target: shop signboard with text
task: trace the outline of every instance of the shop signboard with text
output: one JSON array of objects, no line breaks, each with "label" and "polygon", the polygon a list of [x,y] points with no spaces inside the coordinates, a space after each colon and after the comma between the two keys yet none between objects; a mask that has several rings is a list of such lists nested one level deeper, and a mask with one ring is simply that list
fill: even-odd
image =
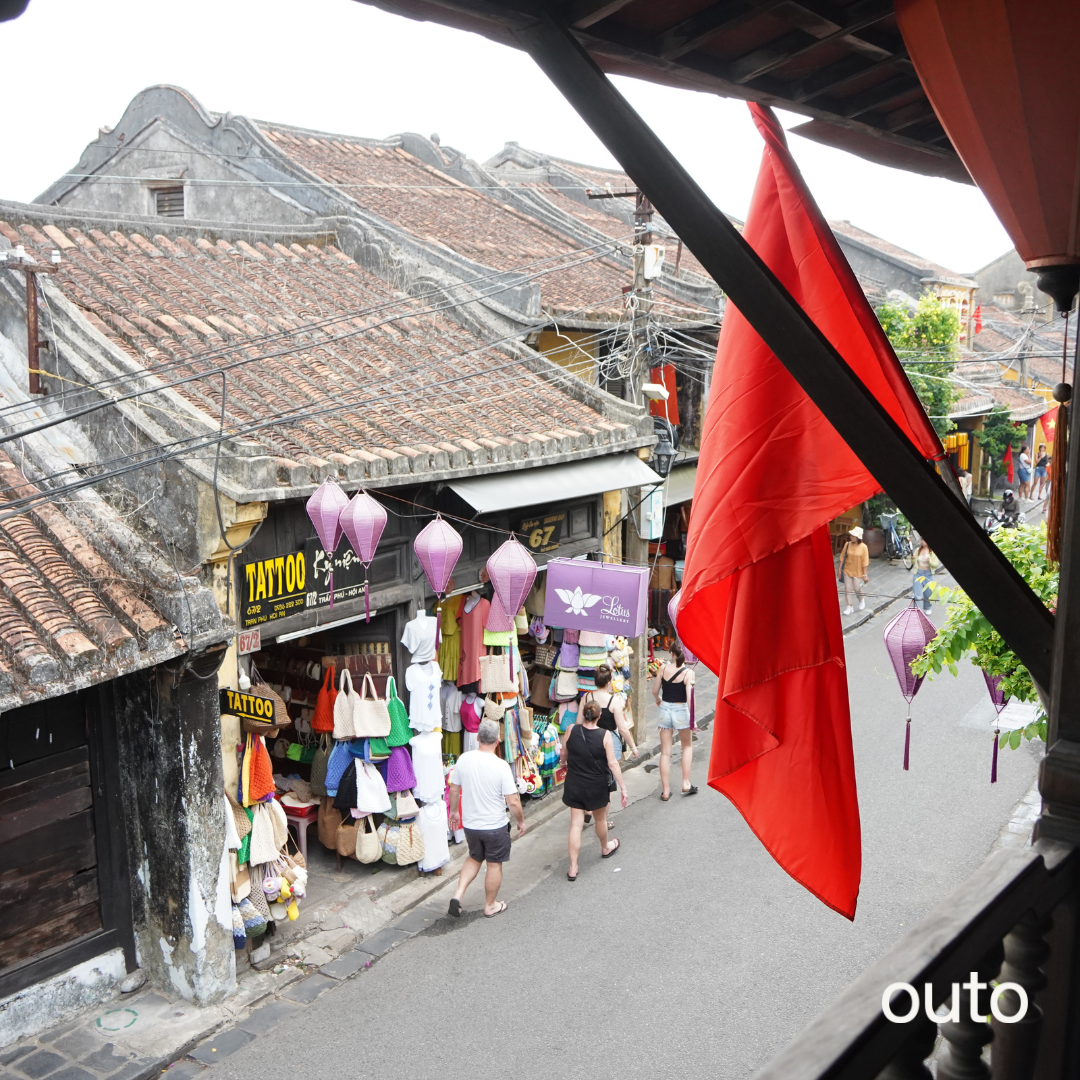
[{"label": "shop signboard with text", "polygon": [[520,540],[532,554],[544,554],[557,550],[561,544],[566,518],[566,511],[560,511],[535,516],[522,520],[514,530]]},{"label": "shop signboard with text", "polygon": [[595,631],[617,636],[635,637],[645,632],[648,608],[648,568],[610,564],[574,559],[553,559],[547,563],[544,622],[549,626]]}]

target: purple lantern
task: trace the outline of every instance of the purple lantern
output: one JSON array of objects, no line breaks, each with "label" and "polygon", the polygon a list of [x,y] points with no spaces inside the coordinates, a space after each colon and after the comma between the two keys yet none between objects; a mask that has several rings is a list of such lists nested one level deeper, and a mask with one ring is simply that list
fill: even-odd
[{"label": "purple lantern", "polygon": [[492,625],[491,614],[496,610],[493,603],[487,625],[490,630],[511,630],[514,626],[514,617],[520,609],[536,578],[537,568],[533,558],[519,541],[512,536],[491,555],[486,564],[487,572],[504,619],[509,625],[498,627]]},{"label": "purple lantern", "polygon": [[914,602],[888,623],[883,632],[884,641],[901,689],[902,694],[908,703],[908,711],[905,735],[904,769],[909,770],[911,703],[921,686],[924,677],[914,675],[910,665],[923,651],[928,643],[936,636],[937,630]]},{"label": "purple lantern", "polygon": [[386,509],[365,491],[360,489],[341,513],[340,524],[351,545],[363,564],[365,571],[364,593],[366,622],[370,622],[369,587],[369,568],[387,521]]},{"label": "purple lantern", "polygon": [[984,679],[997,715],[995,719],[991,777],[991,783],[996,783],[1000,729],[999,718],[1009,699],[1001,689],[1000,685],[1003,675],[991,675],[983,670]]},{"label": "purple lantern", "polygon": [[313,524],[329,563],[330,607],[333,607],[333,560],[334,554],[343,534],[340,518],[349,501],[347,496],[334,479],[326,478],[306,503],[306,510]]},{"label": "purple lantern", "polygon": [[677,620],[677,615],[681,592],[681,588],[671,596],[668,603],[667,610],[670,623],[675,631],[676,637],[683,652],[687,666],[696,667],[700,660],[687,648],[678,633]]},{"label": "purple lantern", "polygon": [[429,583],[438,600],[436,611],[436,648],[439,644],[441,621],[441,604],[453,570],[463,550],[462,537],[437,513],[435,519],[420,532],[414,542],[414,550],[423,568]]}]

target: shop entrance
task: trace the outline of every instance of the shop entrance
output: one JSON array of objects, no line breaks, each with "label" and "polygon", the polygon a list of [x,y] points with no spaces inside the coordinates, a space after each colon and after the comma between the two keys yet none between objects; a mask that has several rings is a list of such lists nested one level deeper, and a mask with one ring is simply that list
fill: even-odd
[{"label": "shop entrance", "polygon": [[118,946],[124,947],[129,968],[135,967],[131,911],[116,768],[117,755],[107,686],[28,705],[0,717],[0,998]]}]

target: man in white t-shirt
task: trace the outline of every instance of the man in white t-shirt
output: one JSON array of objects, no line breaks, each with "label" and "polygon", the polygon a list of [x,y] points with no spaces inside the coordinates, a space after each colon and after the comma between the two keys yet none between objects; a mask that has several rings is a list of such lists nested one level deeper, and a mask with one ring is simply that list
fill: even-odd
[{"label": "man in white t-shirt", "polygon": [[477,731],[478,749],[466,752],[459,758],[450,776],[450,805],[449,824],[452,831],[463,827],[470,852],[461,872],[457,889],[449,905],[449,914],[460,918],[462,898],[479,871],[482,863],[486,863],[484,916],[492,917],[506,910],[506,903],[496,900],[502,879],[502,864],[510,858],[511,837],[505,813],[508,806],[516,821],[518,838],[524,834],[527,828],[516,783],[510,765],[495,753],[499,738],[499,724],[493,720],[482,720]]}]

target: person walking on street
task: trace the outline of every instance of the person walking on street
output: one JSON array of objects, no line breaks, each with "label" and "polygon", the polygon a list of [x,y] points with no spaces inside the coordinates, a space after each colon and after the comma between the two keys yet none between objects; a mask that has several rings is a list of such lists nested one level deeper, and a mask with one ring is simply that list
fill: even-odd
[{"label": "person walking on street", "polygon": [[670,776],[674,733],[678,732],[681,745],[682,795],[696,795],[698,788],[691,783],[690,776],[693,752],[688,701],[694,684],[694,672],[685,665],[685,656],[681,647],[676,643],[671,649],[671,659],[660,668],[653,681],[652,692],[660,711],[658,726],[661,743],[661,752],[659,768],[662,785],[661,801],[669,801],[671,797]]},{"label": "person walking on street", "polygon": [[570,863],[567,875],[568,881],[576,881],[579,871],[579,857],[585,816],[588,812],[593,816],[602,858],[608,858],[621,848],[620,840],[608,836],[608,808],[613,784],[621,791],[621,804],[624,809],[628,804],[628,795],[623,774],[614,753],[611,731],[597,727],[602,708],[594,701],[588,701],[582,706],[580,723],[574,726],[560,754],[560,764],[565,764],[567,772],[564,784],[563,801],[571,810],[571,816],[568,846]]},{"label": "person walking on street", "polygon": [[1034,497],[1041,500],[1044,495],[1044,488],[1049,494],[1048,471],[1050,458],[1046,451],[1046,444],[1039,444],[1038,451],[1035,462],[1034,476],[1038,486]]},{"label": "person walking on street", "polygon": [[848,541],[844,546],[840,555],[841,571],[845,592],[846,607],[842,614],[849,615],[854,612],[857,598],[859,611],[865,609],[865,600],[863,596],[863,587],[868,581],[868,566],[869,558],[868,549],[862,539],[864,530],[858,526],[850,528]]},{"label": "person walking on street", "polygon": [[931,587],[934,581],[937,560],[925,539],[921,539],[915,555],[913,575],[913,596],[916,602],[921,605],[924,612],[929,613],[931,609]]},{"label": "person walking on street", "polygon": [[600,709],[598,726],[612,734],[612,741],[616,759],[621,760],[624,746],[629,745],[632,757],[638,757],[638,749],[626,719],[621,697],[611,692],[612,669],[605,664],[595,670],[595,690],[587,692],[582,699],[582,704],[592,701],[596,702]]},{"label": "person walking on street", "polygon": [[486,862],[484,915],[490,919],[506,910],[507,904],[497,899],[502,880],[502,866],[509,859],[511,847],[510,827],[506,819],[506,809],[510,809],[517,823],[517,836],[522,837],[527,828],[516,783],[510,765],[496,754],[500,731],[496,720],[481,720],[477,733],[478,749],[463,753],[450,773],[450,830],[464,829],[469,854],[461,871],[457,888],[449,906],[449,915],[460,917],[462,900],[467,889],[479,872],[481,865]]},{"label": "person walking on street", "polygon": [[1020,498],[1027,499],[1031,497],[1031,491],[1030,484],[1032,476],[1032,463],[1028,446],[1025,442],[1021,447],[1018,463],[1018,482]]}]

